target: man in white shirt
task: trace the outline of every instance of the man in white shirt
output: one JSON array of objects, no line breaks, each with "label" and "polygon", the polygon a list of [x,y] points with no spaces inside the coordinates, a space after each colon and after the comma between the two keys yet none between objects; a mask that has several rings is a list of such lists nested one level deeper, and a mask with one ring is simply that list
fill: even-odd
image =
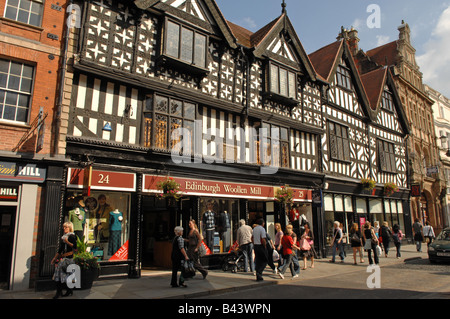
[{"label": "man in white shirt", "polygon": [[253,231],[251,227],[246,224],[245,220],[241,219],[240,222],[240,226],[237,231],[237,242],[244,255],[244,271],[247,272],[250,264],[250,269],[253,273],[255,270],[255,265],[253,259],[253,250],[252,235]]},{"label": "man in white shirt", "polygon": [[266,245],[266,232],[264,228],[263,229],[264,223],[263,219],[257,219],[257,226],[253,230],[253,235],[252,239],[254,246],[255,255],[255,259],[256,281],[262,281],[263,279],[262,275],[263,271],[267,265],[268,259]]}]

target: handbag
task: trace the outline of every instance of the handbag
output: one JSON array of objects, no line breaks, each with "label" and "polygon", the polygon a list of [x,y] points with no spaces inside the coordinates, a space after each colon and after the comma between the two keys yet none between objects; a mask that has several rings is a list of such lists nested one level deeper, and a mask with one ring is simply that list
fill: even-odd
[{"label": "handbag", "polygon": [[304,238],[302,238],[300,244],[300,248],[301,250],[305,250],[306,251],[311,249],[311,246],[308,241]]},{"label": "handbag", "polygon": [[182,263],[183,268],[184,266],[184,271],[186,275],[191,276],[195,275],[195,268],[193,262],[194,261],[188,260],[183,260]]},{"label": "handbag", "polygon": [[381,256],[382,251],[380,246],[378,245],[377,244],[376,251],[377,255],[380,256]]},{"label": "handbag", "polygon": [[274,261],[278,261],[280,258],[279,253],[277,252],[278,251],[274,249],[272,254],[273,260]]}]

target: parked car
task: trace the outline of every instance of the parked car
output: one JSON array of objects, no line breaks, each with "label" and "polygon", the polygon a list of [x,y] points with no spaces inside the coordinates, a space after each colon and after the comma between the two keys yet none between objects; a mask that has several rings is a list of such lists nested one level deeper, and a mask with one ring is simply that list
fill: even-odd
[{"label": "parked car", "polygon": [[450,227],[444,229],[429,246],[428,251],[429,260],[432,264],[439,260],[444,261],[450,262]]}]

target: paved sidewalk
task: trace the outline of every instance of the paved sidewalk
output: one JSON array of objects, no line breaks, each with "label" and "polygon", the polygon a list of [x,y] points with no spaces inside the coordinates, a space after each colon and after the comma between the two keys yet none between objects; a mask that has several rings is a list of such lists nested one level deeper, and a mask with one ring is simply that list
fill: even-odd
[{"label": "paved sidewalk", "polygon": [[[365,253],[365,264],[353,265],[353,256],[351,252],[346,258],[345,263],[330,263],[328,258],[316,260],[314,269],[301,270],[299,278],[291,279],[289,271],[286,272],[285,279],[281,280],[277,275],[273,274],[271,269],[267,267],[264,273],[264,281],[257,283],[253,274],[240,272],[236,273],[226,272],[219,270],[210,270],[207,278],[203,280],[200,274],[186,281],[188,288],[170,288],[171,271],[142,271],[142,276],[138,279],[118,278],[100,279],[94,282],[93,287],[89,290],[81,290],[75,289],[73,296],[62,298],[67,300],[72,299],[179,299],[211,296],[212,299],[217,294],[243,289],[249,289],[265,285],[272,285],[288,283],[310,279],[318,278],[355,271],[355,267],[368,267],[368,259]],[[428,259],[427,252],[416,252],[414,245],[404,245],[402,249],[402,256],[399,260],[395,258],[395,248],[391,249],[389,258],[380,257],[380,267],[401,263],[409,259],[419,258]],[[0,299],[51,299],[55,291],[36,292],[31,289],[26,291],[0,291]],[[303,260],[299,264],[303,267]],[[359,254],[356,259],[359,263]]]}]

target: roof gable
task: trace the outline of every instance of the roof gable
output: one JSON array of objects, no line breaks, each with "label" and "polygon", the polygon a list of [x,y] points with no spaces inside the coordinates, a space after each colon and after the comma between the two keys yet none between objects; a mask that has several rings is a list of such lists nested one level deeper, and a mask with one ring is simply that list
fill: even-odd
[{"label": "roof gable", "polygon": [[361,75],[361,79],[365,88],[371,108],[375,113],[378,123],[380,118],[380,114],[383,112],[382,107],[382,96],[385,89],[387,87],[392,95],[396,119],[399,123],[404,134],[409,134],[410,130],[409,125],[406,119],[406,114],[405,114],[390,70],[388,67],[383,67]]},{"label": "roof gable", "polygon": [[139,9],[144,10],[156,9],[174,15],[191,23],[197,24],[200,28],[208,29],[212,34],[221,35],[224,37],[228,45],[232,48],[237,48],[236,39],[223,15],[214,0],[162,0],[158,1],[154,0],[135,0],[134,3]]}]

